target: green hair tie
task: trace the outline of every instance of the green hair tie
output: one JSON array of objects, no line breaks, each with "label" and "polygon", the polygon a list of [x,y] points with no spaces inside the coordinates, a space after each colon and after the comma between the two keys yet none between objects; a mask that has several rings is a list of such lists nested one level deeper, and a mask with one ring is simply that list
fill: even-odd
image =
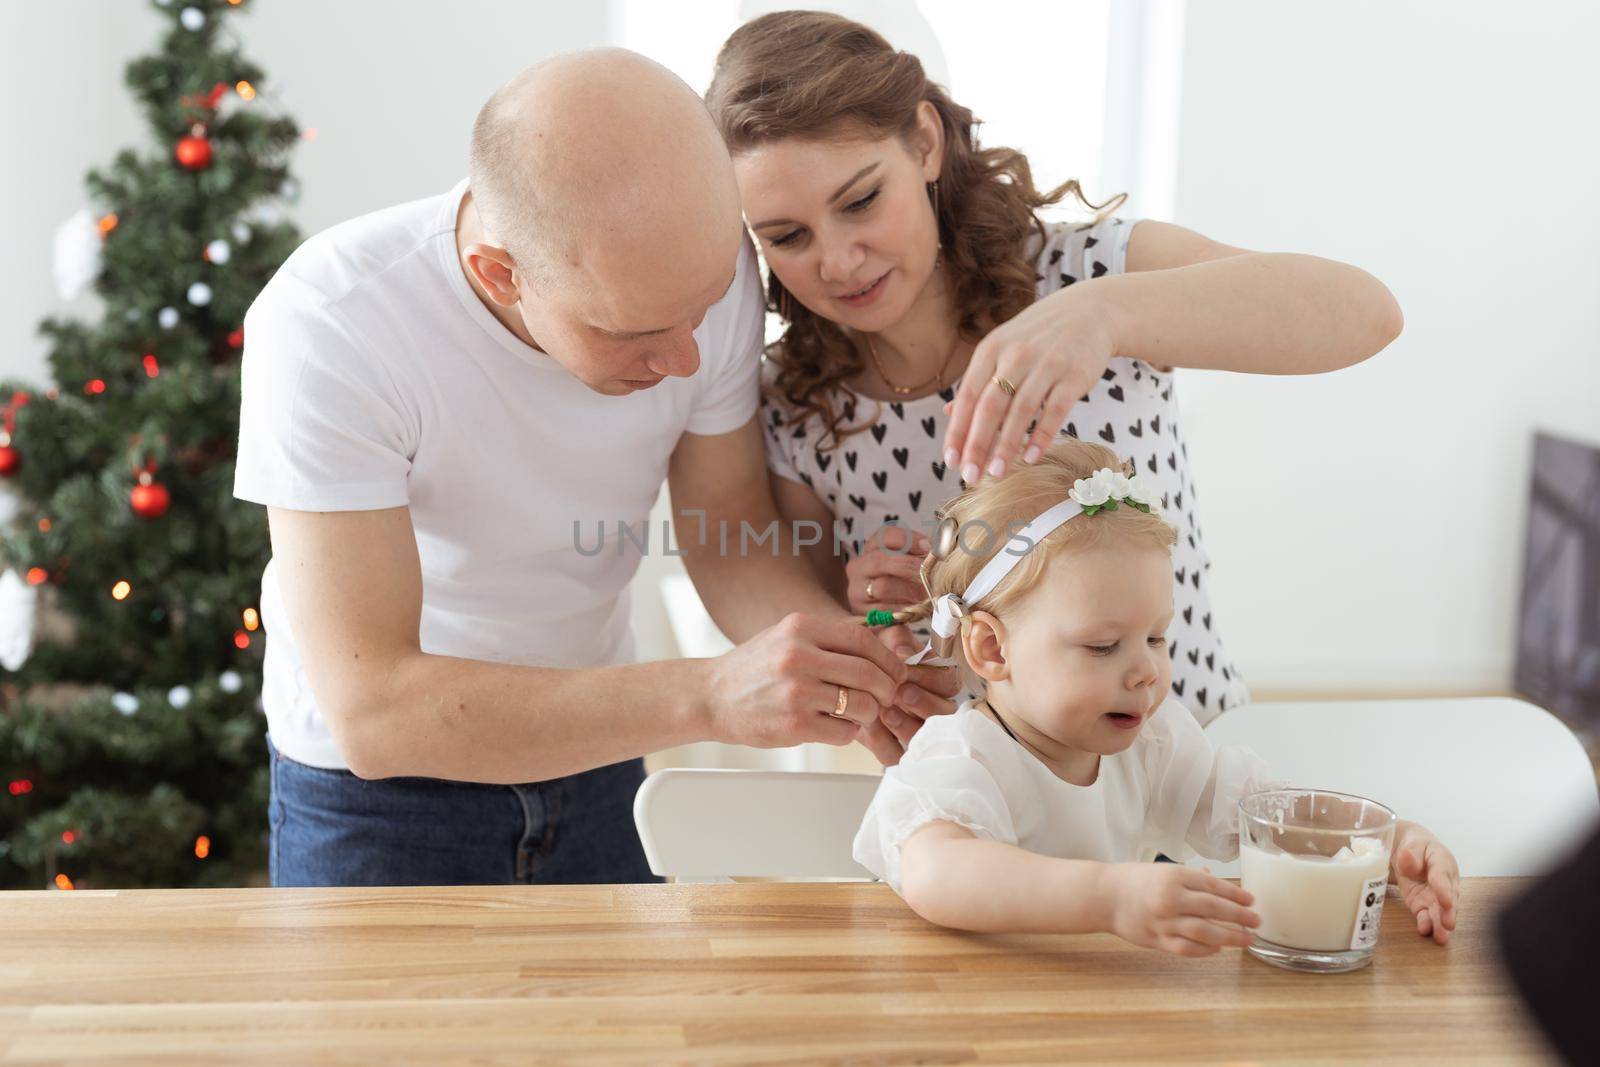
[{"label": "green hair tie", "polygon": [[875,627],[891,625],[894,621],[894,612],[889,610],[870,610],[866,617],[866,626]]}]

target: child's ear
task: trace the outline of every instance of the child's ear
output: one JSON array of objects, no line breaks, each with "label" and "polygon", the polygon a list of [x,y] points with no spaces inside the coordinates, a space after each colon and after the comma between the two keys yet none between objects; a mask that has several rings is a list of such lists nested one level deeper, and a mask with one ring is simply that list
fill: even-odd
[{"label": "child's ear", "polygon": [[1009,679],[1009,666],[1003,653],[1006,636],[1004,624],[988,611],[974,611],[971,615],[961,637],[966,661],[976,674],[988,682],[1004,681]]}]

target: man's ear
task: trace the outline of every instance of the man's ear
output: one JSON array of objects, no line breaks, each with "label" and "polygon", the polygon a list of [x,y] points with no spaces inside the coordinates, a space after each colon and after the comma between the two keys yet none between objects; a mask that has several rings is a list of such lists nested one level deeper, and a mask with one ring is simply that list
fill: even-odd
[{"label": "man's ear", "polygon": [[931,182],[940,179],[944,154],[944,127],[938,112],[930,102],[924,100],[918,106],[918,118],[912,137],[921,165],[923,182]]},{"label": "man's ear", "polygon": [[1003,651],[1006,637],[1005,625],[988,611],[976,611],[971,614],[961,637],[966,661],[976,674],[987,682],[1008,681],[1011,673]]},{"label": "man's ear", "polygon": [[474,243],[465,247],[463,255],[468,269],[491,300],[503,307],[513,307],[521,298],[516,262],[505,249],[487,243]]}]

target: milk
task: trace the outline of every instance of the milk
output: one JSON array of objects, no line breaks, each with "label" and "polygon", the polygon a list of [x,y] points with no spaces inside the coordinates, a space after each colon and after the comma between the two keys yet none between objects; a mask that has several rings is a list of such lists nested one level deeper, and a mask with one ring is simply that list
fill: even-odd
[{"label": "milk", "polygon": [[1260,938],[1286,947],[1327,952],[1371,948],[1377,938],[1377,921],[1387,882],[1390,855],[1382,840],[1370,837],[1358,837],[1330,857],[1302,855],[1266,850],[1241,841],[1241,886],[1255,897],[1253,907],[1262,921],[1255,932]]}]

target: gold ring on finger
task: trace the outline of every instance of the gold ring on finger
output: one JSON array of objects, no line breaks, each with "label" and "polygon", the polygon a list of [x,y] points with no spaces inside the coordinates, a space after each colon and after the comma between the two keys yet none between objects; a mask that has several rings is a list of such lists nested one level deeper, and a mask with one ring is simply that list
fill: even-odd
[{"label": "gold ring on finger", "polygon": [[865,586],[865,597],[868,602],[876,602],[876,597],[873,590],[873,579],[867,579]]},{"label": "gold ring on finger", "polygon": [[1015,385],[1005,378],[997,374],[992,381],[1009,397],[1013,397],[1017,394]]},{"label": "gold ring on finger", "polygon": [[849,690],[844,687],[839,687],[836,706],[829,714],[837,718],[846,718],[846,712],[849,696]]}]

